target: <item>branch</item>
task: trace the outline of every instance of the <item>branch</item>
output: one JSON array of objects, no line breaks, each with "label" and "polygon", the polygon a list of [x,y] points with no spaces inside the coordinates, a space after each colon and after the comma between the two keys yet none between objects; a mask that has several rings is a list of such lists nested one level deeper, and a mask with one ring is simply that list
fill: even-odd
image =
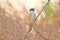
[{"label": "branch", "polygon": [[49,0],[48,1],[39,13],[37,17],[35,18],[34,23],[30,26],[33,26],[35,22],[44,9],[49,3],[51,1]]}]

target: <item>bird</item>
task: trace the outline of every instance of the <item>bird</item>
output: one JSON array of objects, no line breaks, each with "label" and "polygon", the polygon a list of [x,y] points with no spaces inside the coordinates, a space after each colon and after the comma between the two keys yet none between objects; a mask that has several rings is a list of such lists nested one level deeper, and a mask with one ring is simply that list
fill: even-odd
[{"label": "bird", "polygon": [[35,9],[33,8],[32,8],[28,11],[30,12],[29,15],[31,23],[32,25],[36,17],[35,13]]},{"label": "bird", "polygon": [[32,25],[36,17],[35,13],[35,9],[33,8],[32,7],[29,11],[29,14],[27,14],[27,23],[30,25]]},{"label": "bird", "polygon": [[32,29],[32,25],[34,22],[36,17],[35,13],[35,9],[33,8],[32,7],[29,11],[29,14],[27,14],[27,23],[29,24],[29,28],[28,33],[27,31],[25,38],[24,36],[24,40],[25,40],[26,37],[31,33]]}]

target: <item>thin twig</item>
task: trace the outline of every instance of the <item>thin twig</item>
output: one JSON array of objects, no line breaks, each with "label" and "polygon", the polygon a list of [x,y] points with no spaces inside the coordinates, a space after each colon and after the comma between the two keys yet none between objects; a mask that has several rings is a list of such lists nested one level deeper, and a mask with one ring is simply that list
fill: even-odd
[{"label": "thin twig", "polygon": [[26,36],[29,36],[29,32],[30,33],[32,28],[30,24],[29,27],[29,29],[24,38],[24,40],[28,37]]},{"label": "thin twig", "polygon": [[49,1],[48,1],[41,11],[40,11],[38,15],[35,19],[33,24],[31,25],[33,26],[35,22],[44,9],[49,3]]}]

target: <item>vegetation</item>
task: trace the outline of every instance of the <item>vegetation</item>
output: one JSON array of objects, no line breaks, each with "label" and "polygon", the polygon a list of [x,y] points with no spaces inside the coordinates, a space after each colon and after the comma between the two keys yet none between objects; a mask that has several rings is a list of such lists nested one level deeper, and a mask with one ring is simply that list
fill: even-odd
[{"label": "vegetation", "polygon": [[[14,2],[18,0],[15,0],[15,1],[13,0],[14,2],[13,3],[11,3],[12,4],[11,6],[9,6],[10,4],[7,3],[3,3],[7,5],[4,5],[5,7],[0,7],[0,40],[23,40],[23,38],[26,36],[25,34],[27,33],[28,30],[31,26],[29,26],[29,24],[27,23],[27,19],[26,19],[25,15],[27,15],[28,13],[25,6],[23,5],[23,6],[21,6],[21,10],[19,9],[20,8],[20,5],[19,2],[17,2],[15,4],[18,3],[18,7],[19,7],[18,9],[17,8],[14,8],[15,6],[14,7],[12,6]],[[46,16],[44,16],[44,14],[39,15],[40,17],[39,18],[37,17],[38,18],[37,21],[34,23],[34,25],[32,26],[31,32],[28,35],[26,38],[28,40],[30,39],[30,40],[60,40],[60,14],[58,14],[58,12],[60,13],[60,0],[58,1],[58,12],[55,12],[55,11],[53,12],[53,8],[54,6],[51,5],[51,3],[48,4],[47,6],[45,7],[45,9],[44,9],[43,13],[46,13]],[[44,18],[40,16],[43,15],[44,16]],[[5,11],[8,11],[8,12],[5,12]],[[40,10],[38,10],[39,12]],[[52,15],[51,17],[50,15]],[[56,0],[53,1],[56,1]],[[7,9],[7,10],[4,9]],[[38,13],[35,13],[38,14]],[[21,4],[22,5],[22,3]],[[23,4],[25,4],[23,3]],[[5,7],[7,7],[5,8]],[[52,14],[52,13],[54,13]],[[10,14],[12,14],[10,15]],[[11,15],[13,15],[11,16]],[[44,0],[43,0],[44,1]],[[3,6],[3,5],[2,5]],[[23,6],[24,6],[24,7]],[[37,10],[36,10],[37,11]],[[57,10],[56,10],[57,11]],[[5,13],[6,13],[6,14]],[[25,13],[25,14],[24,13]],[[27,13],[27,14],[26,13]],[[39,19],[40,18],[40,19]]]},{"label": "vegetation", "polygon": [[45,11],[47,15],[51,15],[52,11],[52,7],[50,3],[46,6]]},{"label": "vegetation", "polygon": [[60,12],[60,0],[58,2],[58,12]]}]

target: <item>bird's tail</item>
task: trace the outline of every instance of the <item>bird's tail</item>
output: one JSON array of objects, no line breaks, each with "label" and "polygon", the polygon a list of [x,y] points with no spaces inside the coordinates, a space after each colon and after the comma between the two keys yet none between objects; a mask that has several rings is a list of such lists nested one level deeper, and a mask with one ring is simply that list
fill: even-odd
[{"label": "bird's tail", "polygon": [[29,29],[24,38],[24,40],[30,35],[32,29],[31,25],[29,25]]}]

